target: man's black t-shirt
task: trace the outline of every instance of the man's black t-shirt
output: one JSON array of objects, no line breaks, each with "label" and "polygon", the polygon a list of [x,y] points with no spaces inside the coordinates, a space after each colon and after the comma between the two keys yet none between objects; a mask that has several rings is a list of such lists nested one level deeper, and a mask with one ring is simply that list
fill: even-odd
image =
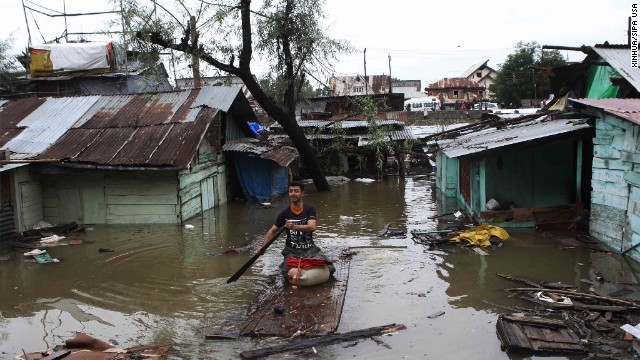
[{"label": "man's black t-shirt", "polygon": [[[286,229],[287,235],[285,252],[289,248],[296,253],[304,253],[308,250],[316,248],[315,244],[314,244],[312,232],[304,232]],[[310,205],[304,204],[302,212],[296,215],[289,206],[279,214],[275,223],[277,227],[285,226],[286,220],[295,220],[294,224],[301,225],[307,225],[309,220],[316,220],[316,211],[314,207]]]}]

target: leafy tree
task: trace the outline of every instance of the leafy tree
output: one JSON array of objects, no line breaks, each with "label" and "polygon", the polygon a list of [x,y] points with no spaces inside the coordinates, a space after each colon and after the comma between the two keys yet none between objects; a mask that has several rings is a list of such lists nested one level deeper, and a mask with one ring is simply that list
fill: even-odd
[{"label": "leafy tree", "polygon": [[10,55],[9,52],[14,41],[10,38],[4,40],[0,40],[0,95],[6,95],[15,91],[15,75],[18,70],[18,66],[14,56]]},{"label": "leafy tree", "polygon": [[[199,59],[217,69],[239,77],[263,109],[283,127],[298,150],[318,190],[330,190],[315,153],[295,120],[295,107],[305,80],[305,74],[328,69],[327,64],[341,52],[350,50],[347,43],[328,38],[319,22],[323,18],[322,1],[312,0],[265,0],[258,11],[251,9],[251,0],[219,0],[214,3],[202,0],[181,0],[173,2],[176,7],[170,9],[157,2],[148,0],[149,6],[145,7],[137,0],[125,0],[125,26],[131,29],[137,29],[136,38],[147,45],[155,45],[150,50],[159,51],[157,47],[174,50]],[[279,79],[286,85],[276,88],[281,94],[280,104],[257,82],[250,64],[255,56],[268,61],[274,79]]]},{"label": "leafy tree", "polygon": [[490,90],[495,93],[499,101],[505,104],[518,104],[523,99],[540,99],[547,96],[550,88],[549,80],[544,69],[566,64],[561,54],[556,50],[548,51],[543,54],[541,50],[541,46],[536,42],[518,42],[514,53],[507,56],[505,63],[499,68],[494,84],[490,85]]},{"label": "leafy tree", "polygon": [[[284,108],[285,104],[285,100],[283,96],[287,85],[286,81],[280,76],[274,76],[270,74],[260,78],[259,83],[260,87],[280,106]],[[316,92],[308,81],[305,80],[298,89],[297,102],[300,103],[308,103],[309,99],[316,96]]]},{"label": "leafy tree", "polygon": [[366,148],[372,152],[374,157],[379,178],[381,174],[386,160],[386,156],[393,148],[393,144],[390,138],[387,134],[390,129],[384,126],[381,126],[376,118],[379,111],[378,104],[375,103],[372,98],[365,96],[360,96],[355,99],[355,103],[359,106],[367,122],[368,127],[367,132],[367,141]]}]

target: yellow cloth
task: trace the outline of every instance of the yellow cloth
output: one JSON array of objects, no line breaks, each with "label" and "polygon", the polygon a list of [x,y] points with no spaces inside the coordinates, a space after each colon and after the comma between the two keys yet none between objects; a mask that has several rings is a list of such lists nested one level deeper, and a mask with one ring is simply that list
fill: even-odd
[{"label": "yellow cloth", "polygon": [[462,241],[466,241],[473,245],[480,246],[490,246],[491,244],[489,240],[493,235],[503,240],[509,239],[509,234],[502,228],[495,226],[484,224],[477,227],[470,229],[451,239],[452,240],[458,242]]}]

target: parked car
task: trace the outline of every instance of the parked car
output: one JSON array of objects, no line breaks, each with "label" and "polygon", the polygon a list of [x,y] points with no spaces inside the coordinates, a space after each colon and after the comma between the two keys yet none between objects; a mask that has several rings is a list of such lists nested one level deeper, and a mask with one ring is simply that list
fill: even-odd
[{"label": "parked car", "polygon": [[500,110],[500,109],[497,103],[489,102],[480,102],[482,103],[478,103],[474,104],[474,110],[485,110],[488,112],[494,112]]}]

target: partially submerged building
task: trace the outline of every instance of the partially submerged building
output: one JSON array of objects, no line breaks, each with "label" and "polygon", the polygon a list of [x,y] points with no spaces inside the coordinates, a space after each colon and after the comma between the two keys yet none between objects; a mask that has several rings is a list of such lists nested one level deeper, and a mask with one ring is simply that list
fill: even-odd
[{"label": "partially submerged building", "polygon": [[[379,171],[374,148],[382,143],[386,143],[382,161],[395,157],[398,149],[405,149],[407,143],[416,139],[409,127],[405,125],[406,117],[406,112],[398,111],[396,112],[382,112],[377,114],[376,118],[368,122],[362,114],[340,114],[329,116],[323,119],[299,120],[298,124],[317,151],[319,160],[326,166],[325,171],[329,174],[344,174],[351,173],[375,176]],[[275,123],[270,129],[274,138],[286,137],[280,125]],[[390,160],[399,165],[400,160]]]},{"label": "partially submerged building", "polygon": [[593,176],[591,182],[591,198],[590,235],[622,253],[631,253],[634,258],[640,259],[640,253],[637,249],[640,244],[640,99],[569,99],[572,104],[583,112],[596,118],[593,158]]},{"label": "partially submerged building", "polygon": [[256,119],[249,104],[238,88],[222,87],[206,87],[201,89],[153,94],[46,98],[31,98],[0,102],[0,147],[5,155],[0,171],[2,218],[13,217],[16,231],[24,231],[40,220],[54,224],[73,221],[88,224],[153,223],[179,223],[227,201],[227,187],[228,167],[222,147],[226,141],[251,136],[247,122]]},{"label": "partially submerged building", "polygon": [[[548,107],[550,111],[537,114],[538,118],[533,120],[501,119],[487,126],[486,121],[467,127],[445,139],[437,141],[440,146],[437,179],[438,187],[443,194],[456,199],[458,205],[480,215],[480,219],[486,221],[501,220],[503,225],[529,225],[521,206],[532,206],[530,213],[537,224],[536,213],[544,213],[540,206],[550,207],[557,223],[562,221],[558,218],[565,209],[568,214],[581,215],[580,207],[588,211],[589,235],[617,251],[640,260],[640,163],[640,69],[630,67],[631,50],[629,46],[604,44],[590,47],[575,48],[588,54],[583,62],[553,69],[550,78],[554,89],[559,95]],[[487,211],[492,198],[503,206],[502,211]],[[562,110],[573,110],[568,114],[561,114]]]},{"label": "partially submerged building", "polygon": [[287,137],[282,137],[278,140],[270,139],[242,138],[226,142],[222,148],[226,153],[230,162],[234,165],[235,177],[238,181],[246,200],[255,202],[266,203],[273,202],[287,193],[290,178],[289,173],[289,165],[299,158],[298,150],[292,146]]},{"label": "partially submerged building", "polygon": [[556,118],[552,115],[536,115],[523,118],[488,120],[475,125],[463,127],[450,133],[448,139],[438,140],[437,167],[437,185],[443,195],[455,198],[458,206],[477,216],[481,221],[499,223],[503,226],[534,226],[536,212],[557,209],[569,209],[573,213],[578,212],[574,204],[582,204],[589,199],[590,159],[590,140],[593,136],[592,126],[583,118],[568,119],[564,117]]}]

